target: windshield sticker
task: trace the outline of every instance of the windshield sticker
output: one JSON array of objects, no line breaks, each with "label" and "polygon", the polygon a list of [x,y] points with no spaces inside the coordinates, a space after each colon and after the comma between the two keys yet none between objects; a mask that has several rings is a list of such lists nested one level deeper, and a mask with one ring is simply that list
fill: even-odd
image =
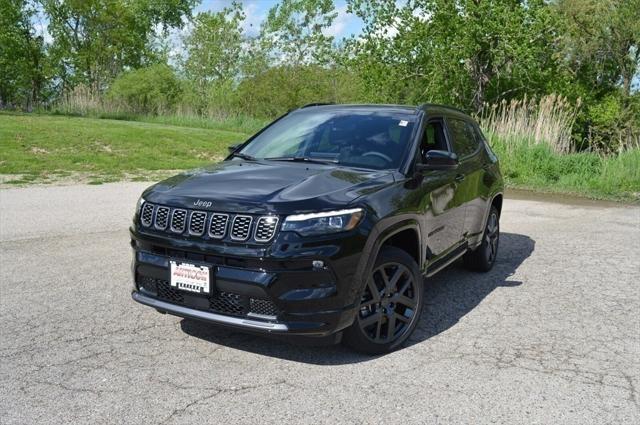
[{"label": "windshield sticker", "polygon": [[406,127],[408,125],[408,121],[406,120],[402,120],[399,122],[399,126],[404,127]]}]

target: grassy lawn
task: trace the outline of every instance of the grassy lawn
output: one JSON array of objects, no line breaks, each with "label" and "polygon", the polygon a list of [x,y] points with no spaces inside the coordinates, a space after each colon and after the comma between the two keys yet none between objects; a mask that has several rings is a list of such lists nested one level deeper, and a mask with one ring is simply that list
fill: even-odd
[{"label": "grassy lawn", "polygon": [[244,132],[217,129],[199,128],[152,123],[59,116],[13,114],[1,113],[0,118],[0,174],[17,176],[6,179],[5,183],[18,183],[55,181],[69,176],[93,183],[129,179],[152,178],[166,170],[188,169],[222,159],[226,155],[227,146],[246,139],[249,135]]}]

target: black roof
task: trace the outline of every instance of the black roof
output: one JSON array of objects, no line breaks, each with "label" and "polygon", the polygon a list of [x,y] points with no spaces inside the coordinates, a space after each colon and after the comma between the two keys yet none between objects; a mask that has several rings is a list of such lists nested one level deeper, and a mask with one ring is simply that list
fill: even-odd
[{"label": "black roof", "polygon": [[348,109],[369,110],[373,111],[378,110],[384,110],[392,112],[400,112],[417,114],[418,112],[423,111],[427,113],[432,112],[453,112],[457,114],[463,114],[468,117],[468,115],[465,111],[451,106],[436,104],[430,104],[428,103],[417,106],[392,104],[343,104],[321,103],[311,103],[300,108],[300,109],[313,108],[321,108],[327,110],[343,110]]}]

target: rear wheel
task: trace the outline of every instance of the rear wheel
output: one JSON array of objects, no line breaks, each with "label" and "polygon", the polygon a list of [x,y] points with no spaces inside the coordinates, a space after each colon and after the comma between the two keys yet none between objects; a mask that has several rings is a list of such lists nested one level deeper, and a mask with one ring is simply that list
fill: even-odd
[{"label": "rear wheel", "polygon": [[389,352],[399,347],[411,334],[415,328],[419,319],[423,304],[423,296],[424,288],[422,276],[416,263],[411,256],[404,251],[394,247],[383,247],[369,276],[361,296],[359,309],[353,324],[345,330],[343,342],[353,349],[370,354],[380,354]]},{"label": "rear wheel", "polygon": [[464,262],[467,267],[472,270],[484,272],[490,271],[495,262],[497,256],[499,243],[499,214],[495,206],[491,207],[483,235],[482,244],[473,251],[467,253],[464,257]]}]

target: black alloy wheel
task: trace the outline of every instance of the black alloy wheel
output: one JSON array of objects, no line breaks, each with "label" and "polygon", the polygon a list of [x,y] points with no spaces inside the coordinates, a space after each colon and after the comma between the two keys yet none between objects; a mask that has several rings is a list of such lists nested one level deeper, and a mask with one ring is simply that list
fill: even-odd
[{"label": "black alloy wheel", "polygon": [[416,325],[422,309],[423,279],[413,258],[404,251],[394,247],[384,247],[381,252],[363,290],[358,311],[354,323],[345,333],[345,343],[357,350],[372,354],[378,354],[391,351],[399,346],[409,337]]}]

